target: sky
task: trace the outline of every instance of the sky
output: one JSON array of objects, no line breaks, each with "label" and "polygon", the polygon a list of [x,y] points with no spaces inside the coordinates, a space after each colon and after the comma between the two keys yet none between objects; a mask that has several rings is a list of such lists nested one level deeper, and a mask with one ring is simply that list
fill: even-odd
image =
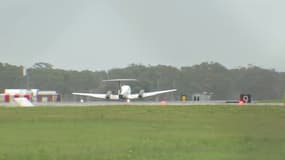
[{"label": "sky", "polygon": [[169,65],[177,67],[190,66],[204,62],[218,62],[229,68],[236,68],[241,66],[254,65],[268,69],[275,69],[279,71],[285,71],[285,28],[284,11],[285,1],[281,0],[47,0],[0,0],[0,62],[30,67],[37,62],[48,62],[57,68],[81,70],[108,70],[112,68],[126,67],[131,64],[156,65]]}]

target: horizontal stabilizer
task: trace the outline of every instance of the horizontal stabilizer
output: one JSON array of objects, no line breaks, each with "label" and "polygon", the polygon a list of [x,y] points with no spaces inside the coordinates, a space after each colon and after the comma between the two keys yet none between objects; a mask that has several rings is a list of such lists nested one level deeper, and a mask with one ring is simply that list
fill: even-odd
[{"label": "horizontal stabilizer", "polygon": [[125,82],[134,81],[138,81],[135,79],[110,79],[108,80],[103,80],[103,82]]}]

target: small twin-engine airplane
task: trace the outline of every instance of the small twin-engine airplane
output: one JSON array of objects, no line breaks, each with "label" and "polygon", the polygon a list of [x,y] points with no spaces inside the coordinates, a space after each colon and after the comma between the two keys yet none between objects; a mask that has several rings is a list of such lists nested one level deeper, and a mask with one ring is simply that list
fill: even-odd
[{"label": "small twin-engine airplane", "polygon": [[110,91],[109,90],[106,94],[94,93],[72,93],[73,95],[86,96],[102,99],[113,100],[127,100],[128,102],[133,99],[137,99],[142,98],[153,96],[165,93],[174,92],[177,90],[175,89],[165,90],[149,92],[144,92],[144,90],[142,90],[138,93],[134,94],[131,94],[131,87],[128,85],[121,85],[121,82],[138,81],[135,79],[113,79],[109,80],[103,80],[103,82],[118,82],[119,87],[118,94],[114,94]]}]

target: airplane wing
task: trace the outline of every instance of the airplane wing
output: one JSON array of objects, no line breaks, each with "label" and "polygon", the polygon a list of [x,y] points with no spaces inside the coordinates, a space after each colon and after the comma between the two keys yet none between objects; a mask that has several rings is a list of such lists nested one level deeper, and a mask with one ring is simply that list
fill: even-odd
[{"label": "airplane wing", "polygon": [[129,99],[133,99],[142,98],[153,96],[165,93],[173,92],[177,91],[176,89],[172,89],[170,90],[165,90],[159,91],[147,92],[136,94],[132,94],[128,96]]},{"label": "airplane wing", "polygon": [[109,94],[111,95],[106,94],[102,94],[92,93],[72,93],[73,95],[86,96],[97,98],[101,99],[105,99],[118,100],[119,98],[119,96],[117,95]]}]

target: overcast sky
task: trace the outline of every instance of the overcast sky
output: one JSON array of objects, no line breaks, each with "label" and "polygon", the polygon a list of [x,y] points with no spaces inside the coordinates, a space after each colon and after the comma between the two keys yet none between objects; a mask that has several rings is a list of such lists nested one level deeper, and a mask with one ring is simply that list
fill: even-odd
[{"label": "overcast sky", "polygon": [[285,0],[279,0],[0,0],[0,62],[30,67],[36,62],[47,62],[52,64],[57,68],[84,70],[106,70],[117,67],[125,67],[132,63],[148,65],[155,65],[159,64],[177,66],[175,67],[188,66],[207,61],[218,62],[230,68],[251,64],[270,69],[274,68],[280,71],[285,71]]}]

